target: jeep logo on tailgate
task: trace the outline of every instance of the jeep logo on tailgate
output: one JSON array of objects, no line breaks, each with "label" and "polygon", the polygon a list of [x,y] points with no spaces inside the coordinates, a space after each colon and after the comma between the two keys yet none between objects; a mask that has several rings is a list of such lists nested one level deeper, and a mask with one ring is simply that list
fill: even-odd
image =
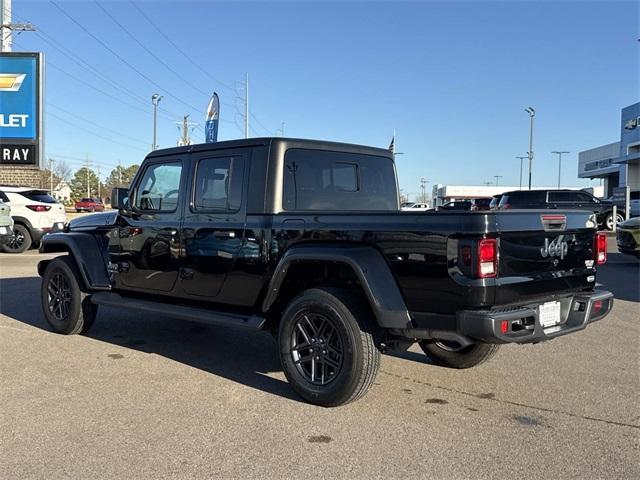
[{"label": "jeep logo on tailgate", "polygon": [[545,238],[544,246],[539,250],[543,258],[552,257],[559,257],[563,260],[568,251],[568,243],[564,239],[564,235],[560,235],[550,243],[548,238]]}]

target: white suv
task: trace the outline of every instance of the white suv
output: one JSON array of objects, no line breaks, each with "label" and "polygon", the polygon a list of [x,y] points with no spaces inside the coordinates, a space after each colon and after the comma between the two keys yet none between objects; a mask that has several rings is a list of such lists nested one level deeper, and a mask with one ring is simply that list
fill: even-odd
[{"label": "white suv", "polygon": [[30,248],[33,243],[38,243],[44,234],[55,228],[62,229],[66,220],[66,213],[63,205],[59,203],[45,190],[27,187],[20,187],[0,186],[0,199],[11,207],[11,215],[14,221],[14,236],[2,244],[2,251],[9,253],[20,253]]}]

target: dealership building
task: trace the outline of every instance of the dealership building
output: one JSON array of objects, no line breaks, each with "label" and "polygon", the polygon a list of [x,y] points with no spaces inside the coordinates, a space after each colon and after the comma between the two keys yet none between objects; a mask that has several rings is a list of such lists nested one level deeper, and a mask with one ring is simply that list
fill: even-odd
[{"label": "dealership building", "polygon": [[631,192],[640,190],[640,102],[621,109],[620,134],[620,140],[615,142],[590,149],[579,153],[579,159],[578,174],[579,178],[602,179],[604,188],[604,198],[612,197],[615,188],[628,186]]}]

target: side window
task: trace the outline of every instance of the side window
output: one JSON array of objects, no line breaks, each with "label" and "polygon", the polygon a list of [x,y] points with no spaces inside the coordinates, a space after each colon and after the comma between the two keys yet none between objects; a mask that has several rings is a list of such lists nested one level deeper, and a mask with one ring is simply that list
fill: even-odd
[{"label": "side window", "polygon": [[196,170],[193,205],[193,210],[213,210],[236,211],[241,207],[244,172],[244,162],[242,157],[229,157],[202,158],[198,163]]},{"label": "side window", "polygon": [[5,202],[5,203],[10,201],[6,194],[4,192],[0,191],[0,201]]},{"label": "side window", "polygon": [[595,203],[594,198],[587,194],[578,192],[579,193],[576,193],[577,200],[581,203]]},{"label": "side window", "polygon": [[176,210],[178,204],[180,193],[180,182],[182,167],[182,162],[170,162],[172,163],[153,164],[147,167],[140,181],[136,190],[134,207],[139,210],[144,211],[170,212]]},{"label": "side window", "polygon": [[283,206],[285,210],[320,211],[360,210],[367,211],[397,211],[398,201],[393,162],[391,158],[351,153],[306,149],[288,149],[285,155],[283,195]]},{"label": "side window", "polygon": [[576,192],[553,191],[549,193],[549,202],[575,202],[579,201]]}]

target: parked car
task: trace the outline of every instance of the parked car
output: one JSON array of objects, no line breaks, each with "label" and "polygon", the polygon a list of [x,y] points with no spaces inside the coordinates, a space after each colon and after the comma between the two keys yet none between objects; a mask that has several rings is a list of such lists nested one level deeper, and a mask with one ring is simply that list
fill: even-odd
[{"label": "parked car", "polygon": [[466,200],[462,201],[452,201],[438,207],[437,207],[436,211],[470,211],[473,204],[471,200]]},{"label": "parked car", "polygon": [[640,258],[640,217],[634,217],[618,225],[616,234],[618,250],[622,253]]},{"label": "parked car", "polygon": [[13,235],[13,228],[14,222],[11,216],[11,209],[9,204],[5,203],[0,199],[0,245],[4,244],[5,242],[10,240]]},{"label": "parked car", "polygon": [[472,202],[471,209],[473,211],[483,211],[490,210],[490,204],[492,200],[492,198],[477,198],[470,201]]},{"label": "parked car", "polygon": [[426,211],[430,209],[429,204],[425,203],[414,203],[412,202],[410,206],[401,207],[402,212],[403,211],[415,212],[422,211]]},{"label": "parked car", "polygon": [[102,202],[98,199],[90,198],[83,198],[75,202],[74,206],[77,212],[87,211],[88,212],[100,212],[104,211],[104,206]]},{"label": "parked car", "polygon": [[606,261],[606,235],[596,231],[592,213],[574,210],[502,212],[431,211],[415,213],[400,212],[393,153],[385,149],[338,143],[277,137],[218,142],[149,152],[129,189],[115,189],[110,199],[115,210],[71,219],[64,232],[45,235],[40,251],[64,254],[38,263],[43,313],[53,330],[66,335],[88,331],[102,305],[146,314],[272,332],[276,335],[281,365],[290,384],[306,401],[325,406],[336,406],[361,398],[374,382],[382,351],[409,348],[415,341],[436,364],[465,369],[490,359],[503,343],[537,343],[582,330],[590,323],[605,317],[612,308],[613,294],[595,289],[597,266]]},{"label": "parked car", "polygon": [[43,235],[55,228],[62,229],[66,219],[66,214],[63,205],[57,202],[46,190],[24,187],[0,186],[0,198],[11,207],[11,215],[14,221],[14,234],[9,240],[2,244],[2,250],[8,253],[21,253],[40,241]]},{"label": "parked car", "polygon": [[[585,191],[577,190],[518,190],[504,193],[499,204],[499,209],[551,209],[574,210],[586,210],[596,214],[597,224],[600,229],[612,230],[614,225],[613,210],[613,203],[609,200],[602,200]],[[619,223],[625,220],[625,212],[618,208],[615,222]]]}]

